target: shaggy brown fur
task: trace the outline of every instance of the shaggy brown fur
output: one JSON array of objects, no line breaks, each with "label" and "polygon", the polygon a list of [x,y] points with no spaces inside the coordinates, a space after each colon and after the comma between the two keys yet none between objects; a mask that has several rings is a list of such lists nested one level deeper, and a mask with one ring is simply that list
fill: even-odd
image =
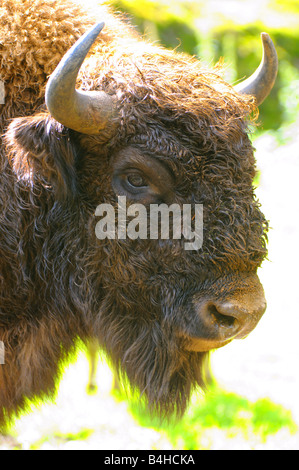
[{"label": "shaggy brown fur", "polygon": [[[195,298],[210,295],[222,299],[237,291],[254,289],[252,277],[266,255],[265,236],[267,225],[253,194],[252,181],[255,173],[253,151],[249,138],[246,116],[254,109],[252,98],[237,95],[233,88],[222,80],[219,67],[209,71],[195,59],[141,41],[127,25],[103,10],[93,13],[69,0],[2,0],[0,11],[0,72],[6,88],[6,104],[0,107],[0,126],[4,136],[0,159],[0,339],[5,344],[6,364],[0,367],[0,423],[23,407],[27,397],[52,395],[61,360],[66,360],[76,338],[86,339],[96,336],[109,356],[114,367],[145,395],[150,405],[162,414],[183,413],[194,386],[203,384],[202,365],[206,353],[185,350],[177,334],[178,329],[192,335],[202,329],[192,307]],[[198,202],[205,205],[204,248],[197,253],[184,251],[180,242],[169,243],[152,240],[96,240],[94,209],[102,202],[117,203],[112,181],[113,163],[120,152],[130,148],[149,158],[155,157],[166,166],[176,182],[175,199],[180,202]],[[99,137],[83,135],[65,128],[53,120],[43,108],[45,84],[49,75],[72,44],[94,22],[96,16],[105,20],[106,26],[80,73],[79,84],[84,90],[99,89],[117,97],[119,120],[113,137],[107,142],[104,135]]]}]

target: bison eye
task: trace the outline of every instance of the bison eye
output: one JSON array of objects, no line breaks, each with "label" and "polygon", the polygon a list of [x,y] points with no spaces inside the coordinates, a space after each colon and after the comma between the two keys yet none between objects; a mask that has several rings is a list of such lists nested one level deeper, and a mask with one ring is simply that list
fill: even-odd
[{"label": "bison eye", "polygon": [[136,188],[138,188],[147,187],[148,185],[147,181],[140,174],[136,173],[134,173],[126,175],[126,181],[129,187]]}]

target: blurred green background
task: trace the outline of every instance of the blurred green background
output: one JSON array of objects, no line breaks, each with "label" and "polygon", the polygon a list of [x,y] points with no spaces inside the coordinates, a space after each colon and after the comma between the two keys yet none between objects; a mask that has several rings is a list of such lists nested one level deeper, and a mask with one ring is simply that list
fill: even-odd
[{"label": "blurred green background", "polygon": [[220,57],[224,57],[226,68],[226,80],[233,84],[252,73],[259,64],[262,49],[260,37],[260,33],[264,31],[269,34],[277,47],[280,64],[278,78],[271,95],[262,106],[260,115],[264,130],[270,130],[281,131],[281,127],[294,122],[299,111],[299,0],[293,0],[164,0],[112,0],[110,3],[119,11],[125,12],[140,31],[152,40],[157,41],[167,47],[183,51],[196,56],[208,63],[216,63]]},{"label": "blurred green background", "polygon": [[253,136],[259,173],[257,193],[272,229],[269,235],[269,260],[264,263],[259,275],[265,288],[268,305],[267,312],[254,332],[244,341],[236,341],[212,354],[213,384],[207,395],[195,394],[190,408],[182,421],[161,424],[147,414],[138,396],[128,400],[119,389],[111,393],[113,377],[105,362],[99,367],[96,380],[98,387],[93,395],[87,395],[88,363],[85,352],[79,354],[77,362],[66,370],[54,404],[31,404],[33,412],[22,417],[6,436],[0,437],[0,449],[189,449],[299,449],[299,376],[298,372],[299,352],[298,332],[299,328],[298,252],[297,245],[299,233],[298,209],[299,189],[299,0],[293,0],[159,0],[110,0],[115,9],[126,13],[133,24],[149,38],[166,46],[195,55],[209,64],[214,64],[223,56],[226,64],[226,79],[233,84],[254,72],[261,58],[260,32],[267,31],[275,43],[279,57],[279,73],[274,89],[260,108],[260,125]]}]

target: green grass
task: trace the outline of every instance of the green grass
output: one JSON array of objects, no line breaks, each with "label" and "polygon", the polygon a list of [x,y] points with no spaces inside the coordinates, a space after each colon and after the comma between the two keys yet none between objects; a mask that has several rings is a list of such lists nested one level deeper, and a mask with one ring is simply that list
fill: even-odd
[{"label": "green grass", "polygon": [[[287,429],[290,434],[297,431],[296,426],[289,411],[282,406],[274,403],[270,399],[265,398],[252,402],[246,398],[219,388],[215,387],[205,396],[195,397],[186,415],[178,422],[160,423],[158,418],[151,416],[147,413],[146,408],[137,401],[130,401],[129,410],[140,425],[151,428],[163,433],[175,448],[181,448],[191,450],[205,448],[204,439],[206,431],[212,429],[218,429],[225,433],[228,438],[240,435],[245,439],[249,439],[253,437],[261,442],[266,442],[267,438],[283,428]],[[123,397],[118,393],[119,400]]]},{"label": "green grass", "polygon": [[36,450],[40,449],[43,444],[49,442],[55,442],[56,445],[66,442],[80,440],[78,441],[87,440],[94,432],[94,430],[90,429],[82,429],[77,433],[65,433],[67,434],[59,433],[55,433],[48,436],[44,436],[39,440],[33,444],[31,445],[30,450]]},{"label": "green grass", "polygon": [[[261,398],[254,402],[243,396],[222,389],[215,383],[209,390],[206,395],[202,393],[194,394],[189,408],[181,420],[173,419],[168,422],[161,422],[157,416],[150,415],[136,390],[125,396],[121,388],[113,391],[114,398],[118,401],[126,401],[128,411],[140,426],[156,430],[174,449],[183,449],[188,450],[216,448],[226,445],[243,445],[250,448],[254,448],[260,444],[271,444],[271,437],[283,429],[289,436],[298,432],[297,427],[289,410],[267,398]],[[90,425],[73,431],[71,427],[68,431],[54,430],[50,427],[41,432],[40,437],[30,442],[30,449],[36,450],[48,445],[53,448],[62,447],[69,441],[88,441],[92,434],[97,434],[99,430]],[[27,414],[31,408],[37,412],[45,405],[39,399],[28,402]],[[18,435],[11,429],[9,434],[18,442]],[[100,373],[101,381],[108,370],[104,369]],[[31,426],[36,426],[33,418]],[[68,380],[67,375],[64,380]],[[16,449],[21,447],[16,445]]]}]

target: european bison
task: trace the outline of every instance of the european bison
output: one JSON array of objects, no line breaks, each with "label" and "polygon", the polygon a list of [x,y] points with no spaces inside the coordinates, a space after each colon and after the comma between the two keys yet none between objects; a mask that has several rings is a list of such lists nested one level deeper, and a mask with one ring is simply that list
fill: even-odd
[{"label": "european bison", "polygon": [[[2,424],[23,407],[27,398],[51,396],[62,361],[66,360],[78,337],[85,342],[96,337],[117,372],[146,398],[150,408],[164,415],[183,413],[194,387],[204,385],[203,364],[209,350],[222,347],[233,339],[244,337],[255,327],[265,310],[264,294],[256,272],[266,255],[267,222],[260,210],[252,186],[255,170],[253,148],[249,138],[250,116],[271,90],[278,69],[275,48],[267,34],[262,34],[264,57],[258,72],[235,88],[223,81],[221,65],[209,70],[195,58],[154,45],[140,38],[125,21],[101,8],[95,14],[69,0],[2,0],[0,36],[1,79],[5,87],[5,104],[0,106],[1,147],[0,174],[0,340],[5,348],[5,364],[0,366],[0,420]],[[186,232],[181,238],[112,236],[110,232],[96,234],[100,204],[117,208],[119,197],[125,198],[126,206],[149,209],[154,205],[203,208],[203,245],[186,249]],[[121,230],[132,220],[132,211]],[[140,229],[135,219],[135,234]],[[192,230],[196,222],[193,211]]]}]

